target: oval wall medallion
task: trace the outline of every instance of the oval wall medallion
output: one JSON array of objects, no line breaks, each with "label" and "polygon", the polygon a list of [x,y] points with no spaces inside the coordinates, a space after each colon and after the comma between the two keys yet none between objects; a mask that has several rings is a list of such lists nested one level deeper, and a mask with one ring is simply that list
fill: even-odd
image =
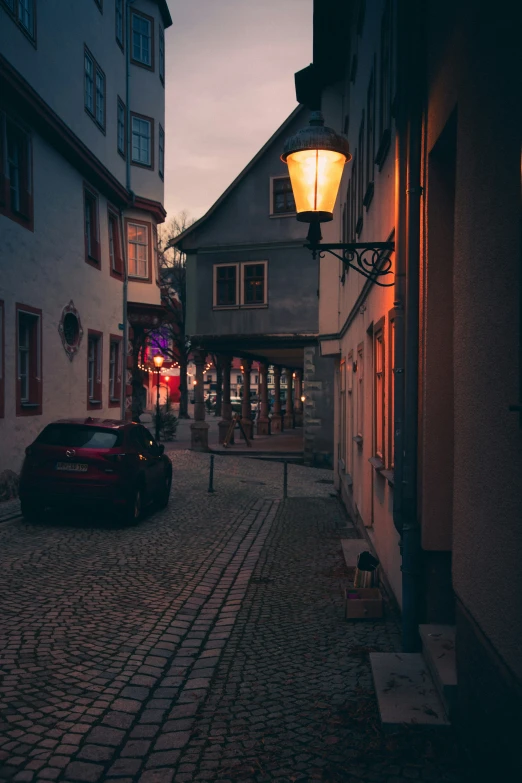
[{"label": "oval wall medallion", "polygon": [[72,361],[80,346],[83,334],[80,317],[78,312],[74,305],[72,299],[63,309],[60,321],[58,325],[58,329],[64,349],[70,361]]}]

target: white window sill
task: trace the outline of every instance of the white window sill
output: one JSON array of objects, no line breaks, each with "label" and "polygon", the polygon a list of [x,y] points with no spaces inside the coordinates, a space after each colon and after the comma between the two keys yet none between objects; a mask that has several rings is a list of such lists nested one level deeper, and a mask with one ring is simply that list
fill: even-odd
[{"label": "white window sill", "polygon": [[293,213],[287,212],[289,213],[270,213],[269,217],[271,218],[269,219],[276,218],[295,218],[297,214],[296,212],[291,212]]}]

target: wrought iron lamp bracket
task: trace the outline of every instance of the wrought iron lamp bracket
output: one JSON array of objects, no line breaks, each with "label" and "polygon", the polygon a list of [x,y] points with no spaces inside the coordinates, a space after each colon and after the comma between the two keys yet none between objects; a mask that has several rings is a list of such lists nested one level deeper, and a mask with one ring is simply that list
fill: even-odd
[{"label": "wrought iron lamp bracket", "polygon": [[390,255],[394,250],[395,246],[394,242],[346,243],[321,243],[322,238],[319,223],[311,223],[308,235],[308,243],[304,246],[311,251],[313,258],[324,258],[326,253],[331,254],[342,262],[344,266],[342,281],[344,282],[344,274],[348,266],[381,287],[392,287],[395,282],[384,282],[378,279],[386,276],[393,275]]}]

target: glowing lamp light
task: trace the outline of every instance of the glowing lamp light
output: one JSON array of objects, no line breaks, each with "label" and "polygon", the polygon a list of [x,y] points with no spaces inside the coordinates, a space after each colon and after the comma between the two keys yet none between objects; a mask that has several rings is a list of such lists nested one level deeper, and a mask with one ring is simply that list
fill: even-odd
[{"label": "glowing lamp light", "polygon": [[303,404],[306,399],[305,395],[302,395],[300,399],[301,399],[301,402],[303,402]]},{"label": "glowing lamp light", "polygon": [[321,111],[315,111],[311,113],[309,126],[300,130],[286,141],[281,159],[287,163],[295,202],[298,221],[316,223],[331,221],[345,163],[352,159],[347,138],[324,125],[324,120]]},{"label": "glowing lamp light", "polygon": [[158,354],[153,357],[153,361],[155,366],[158,370],[162,367],[164,361],[164,357]]}]

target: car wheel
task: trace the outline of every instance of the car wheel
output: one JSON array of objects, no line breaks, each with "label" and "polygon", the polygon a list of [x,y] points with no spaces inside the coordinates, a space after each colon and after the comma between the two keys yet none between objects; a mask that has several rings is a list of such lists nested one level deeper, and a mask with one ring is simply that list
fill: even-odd
[{"label": "car wheel", "polygon": [[37,503],[33,501],[28,501],[26,500],[21,502],[21,511],[22,515],[27,522],[32,523],[36,523],[40,521],[42,517],[43,511],[43,507]]},{"label": "car wheel", "polygon": [[167,507],[169,500],[170,493],[172,481],[172,474],[166,474],[164,478],[164,484],[161,491],[159,498],[158,503],[159,508],[163,508]]},{"label": "car wheel", "polygon": [[123,518],[126,523],[131,524],[136,524],[140,520],[143,509],[143,492],[141,488],[137,488],[132,495],[123,513]]}]

